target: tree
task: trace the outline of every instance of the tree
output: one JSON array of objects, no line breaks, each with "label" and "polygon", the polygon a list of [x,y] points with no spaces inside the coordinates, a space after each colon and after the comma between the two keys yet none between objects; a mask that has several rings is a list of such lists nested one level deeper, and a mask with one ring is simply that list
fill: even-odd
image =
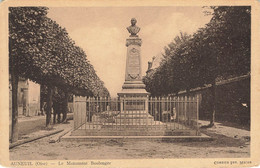
[{"label": "tree", "polygon": [[17,107],[17,91],[18,77],[20,76],[31,80],[42,85],[47,86],[48,91],[47,104],[46,127],[50,125],[51,112],[53,87],[58,87],[64,91],[67,96],[69,92],[78,95],[94,95],[93,90],[103,89],[103,84],[96,74],[94,68],[87,60],[85,52],[80,47],[76,46],[74,41],[69,37],[67,31],[59,26],[57,23],[46,16],[48,8],[44,7],[10,7],[9,20],[9,62],[12,85],[13,89],[12,100],[13,104],[12,119],[12,130],[13,136],[12,141],[17,141],[17,118],[18,114]]},{"label": "tree", "polygon": [[244,7],[212,7],[213,11],[213,16],[210,22],[204,30],[205,33],[203,37],[204,40],[202,41],[204,45],[208,50],[209,55],[211,59],[206,58],[206,56],[203,57],[203,61],[209,60],[207,63],[206,71],[207,69],[209,75],[205,75],[205,83],[209,83],[212,85],[211,90],[213,99],[212,104],[213,109],[212,110],[210,122],[210,126],[214,125],[216,106],[216,82],[218,78],[226,78],[245,74],[250,73],[250,48],[251,18],[251,11],[250,7],[242,6]]},{"label": "tree", "polygon": [[250,73],[250,34],[251,30],[250,11],[250,7],[245,6],[241,7],[233,6],[220,6],[218,7],[211,7],[213,10],[211,21],[203,28],[201,28],[191,36],[187,36],[187,38],[182,38],[178,36],[174,39],[175,41],[169,44],[165,49],[165,53],[164,58],[160,66],[150,76],[146,76],[145,81],[147,88],[152,94],[161,95],[176,93],[181,90],[185,90],[189,91],[191,88],[202,87],[209,84],[211,85],[211,93],[212,97],[211,104],[212,109],[209,126],[213,126],[215,117],[216,105],[216,82],[220,79],[225,79]]},{"label": "tree", "polygon": [[188,66],[188,64],[185,64],[188,60],[189,55],[187,54],[186,49],[188,47],[188,43],[191,36],[185,33],[180,32],[180,36],[176,36],[174,39],[168,46],[164,48],[165,52],[164,52],[162,61],[161,61],[160,65],[152,75],[147,76],[144,80],[145,85],[146,83],[146,88],[152,95],[157,96],[161,96],[179,92],[180,90],[189,88],[188,84],[190,84],[184,80],[188,80],[188,79],[185,75],[185,73],[187,77],[188,71],[185,71],[185,67],[183,66]]}]

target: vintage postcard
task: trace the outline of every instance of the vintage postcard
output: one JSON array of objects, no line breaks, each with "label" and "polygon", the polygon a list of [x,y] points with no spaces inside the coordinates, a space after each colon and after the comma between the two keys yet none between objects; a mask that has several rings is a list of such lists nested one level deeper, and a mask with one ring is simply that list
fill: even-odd
[{"label": "vintage postcard", "polygon": [[110,168],[125,167],[129,168],[150,167],[256,167],[260,164],[260,148],[259,133],[260,127],[258,110],[260,68],[259,63],[260,13],[260,2],[256,0],[220,1],[130,1],[53,0],[39,1],[4,0],[0,4],[1,75],[0,128],[1,135],[0,152],[0,166],[5,167],[73,167],[96,168],[101,167]]}]

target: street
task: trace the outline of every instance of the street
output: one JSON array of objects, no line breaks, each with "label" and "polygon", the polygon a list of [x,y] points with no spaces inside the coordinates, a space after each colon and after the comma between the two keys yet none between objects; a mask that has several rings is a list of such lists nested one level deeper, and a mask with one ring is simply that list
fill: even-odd
[{"label": "street", "polygon": [[32,117],[24,117],[19,119],[19,137],[38,131],[45,128],[46,117],[44,116],[36,116]]},{"label": "street", "polygon": [[[224,130],[226,134],[230,129],[233,133],[235,128],[234,128],[217,125],[216,128],[202,130],[202,132],[210,136],[214,139],[213,141],[195,142],[164,142],[157,140],[152,141],[150,140],[117,140],[111,139],[92,141],[63,141],[55,143],[48,143],[51,136],[16,147],[10,150],[10,160],[69,160],[92,159],[134,159],[157,158],[224,158],[222,157],[231,158],[235,158],[250,157],[250,137],[244,135],[245,130],[236,129],[238,133],[242,132],[233,138],[231,133],[230,136],[222,135],[220,130]],[[250,133],[247,130],[246,134]]]}]

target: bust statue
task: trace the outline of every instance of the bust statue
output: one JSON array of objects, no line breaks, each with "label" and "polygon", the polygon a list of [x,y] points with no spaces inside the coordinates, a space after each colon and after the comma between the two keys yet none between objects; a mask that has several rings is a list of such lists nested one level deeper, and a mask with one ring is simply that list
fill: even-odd
[{"label": "bust statue", "polygon": [[131,26],[127,27],[128,32],[131,34],[130,37],[138,37],[137,33],[140,31],[140,28],[136,26],[137,20],[134,18],[132,18],[131,21]]}]

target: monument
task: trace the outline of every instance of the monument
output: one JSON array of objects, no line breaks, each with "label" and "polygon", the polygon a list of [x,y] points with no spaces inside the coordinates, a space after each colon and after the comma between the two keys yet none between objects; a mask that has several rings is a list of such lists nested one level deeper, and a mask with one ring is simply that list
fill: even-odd
[{"label": "monument", "polygon": [[[126,61],[125,77],[125,81],[122,87],[122,91],[118,93],[118,96],[122,99],[129,99],[130,97],[134,97],[139,99],[139,106],[141,103],[141,106],[145,104],[142,103],[145,99],[149,99],[146,97],[150,94],[145,90],[145,86],[142,80],[142,74],[141,53],[141,47],[142,41],[137,34],[140,30],[141,29],[137,26],[136,25],[137,21],[134,17],[131,20],[131,26],[127,27],[127,29],[130,34],[129,38],[126,39],[127,54]],[[136,104],[135,107],[137,107]]]}]

